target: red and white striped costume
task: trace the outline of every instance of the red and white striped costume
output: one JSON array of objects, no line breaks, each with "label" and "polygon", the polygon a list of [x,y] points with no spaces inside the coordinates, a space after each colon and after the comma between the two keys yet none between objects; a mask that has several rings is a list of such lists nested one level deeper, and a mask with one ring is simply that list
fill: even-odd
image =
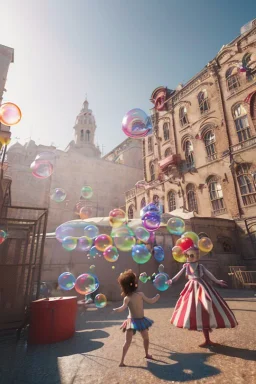
[{"label": "red and white striped costume", "polygon": [[172,316],[170,322],[177,327],[200,331],[204,330],[209,330],[219,328],[233,328],[238,325],[235,316],[225,301],[219,294],[204,278],[206,276],[214,282],[218,284],[220,283],[203,265],[196,262],[197,263],[185,263],[182,269],[171,281],[177,281],[185,271],[189,281],[186,284],[177,302]]}]

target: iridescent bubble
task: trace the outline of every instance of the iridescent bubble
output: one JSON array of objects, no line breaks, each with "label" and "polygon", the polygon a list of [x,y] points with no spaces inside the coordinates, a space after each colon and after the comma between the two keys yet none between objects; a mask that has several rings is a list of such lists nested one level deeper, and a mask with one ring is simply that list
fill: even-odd
[{"label": "iridescent bubble", "polygon": [[83,220],[87,219],[92,216],[92,208],[87,206],[83,206],[80,210],[79,214],[81,219]]},{"label": "iridescent bubble", "polygon": [[132,257],[134,261],[138,264],[144,264],[149,261],[152,255],[151,254],[147,248],[146,245],[142,244],[143,245],[137,245],[133,246],[132,251]]},{"label": "iridescent bubble", "polygon": [[92,187],[88,186],[84,186],[83,188],[82,186],[81,192],[81,196],[86,199],[90,199],[92,197],[93,193]]},{"label": "iridescent bubble", "polygon": [[58,279],[58,283],[60,288],[66,291],[72,290],[74,288],[76,280],[74,276],[74,275],[69,272],[65,272],[61,274]]},{"label": "iridescent bubble", "polygon": [[99,285],[97,284],[93,275],[88,273],[87,273],[80,275],[76,280],[75,284],[75,288],[77,292],[83,295],[87,295],[92,293],[98,289]]},{"label": "iridescent bubble", "polygon": [[147,243],[150,237],[150,233],[146,228],[142,227],[137,227],[135,230],[135,235],[137,239],[145,243]]},{"label": "iridescent bubble", "polygon": [[110,246],[106,248],[103,254],[104,257],[107,261],[112,262],[116,262],[118,260],[119,256],[119,254],[117,248],[113,246]]},{"label": "iridescent bubble", "polygon": [[0,230],[0,244],[1,244],[5,241],[7,237],[7,234],[4,230]]},{"label": "iridescent bubble", "polygon": [[99,234],[99,230],[97,226],[93,225],[88,225],[84,228],[84,232],[85,236],[90,237],[88,238],[95,239]]},{"label": "iridescent bubble", "polygon": [[81,252],[85,252],[89,250],[92,246],[93,242],[92,239],[89,238],[85,236],[84,236],[77,239],[77,245],[76,250]]},{"label": "iridescent bubble", "polygon": [[207,253],[209,253],[213,248],[213,244],[211,240],[212,239],[210,239],[206,237],[201,237],[203,238],[199,239],[198,244],[198,248],[199,246],[200,251]]},{"label": "iridescent bubble", "polygon": [[61,242],[62,242],[65,237],[69,236],[76,237],[78,238],[83,236],[90,237],[85,231],[86,224],[85,221],[78,219],[80,220],[72,220],[64,223],[57,227],[55,232],[56,236],[56,239]]},{"label": "iridescent bubble", "polygon": [[182,237],[180,242],[179,245],[179,246],[184,252],[194,245],[193,242],[193,240],[189,238],[184,237],[184,238]]},{"label": "iridescent bubble", "polygon": [[96,267],[94,266],[96,265],[91,265],[89,269],[93,272],[94,272]]},{"label": "iridescent bubble", "polygon": [[127,112],[122,121],[122,129],[125,134],[129,137],[136,138],[134,139],[141,138],[142,138],[152,133],[152,123],[150,118],[145,112],[140,109],[136,108],[131,110]]},{"label": "iridescent bubble", "polygon": [[157,213],[152,212],[148,212],[143,216],[142,223],[145,228],[149,231],[153,231],[157,230],[160,226],[161,222],[161,218],[159,214]]},{"label": "iridescent bubble", "polygon": [[64,238],[62,242],[62,246],[65,250],[69,251],[73,251],[76,248],[77,244],[77,238],[71,237],[72,236],[68,236]]},{"label": "iridescent bubble", "polygon": [[127,227],[129,226],[124,225],[124,226],[117,228],[113,228],[111,235],[113,237],[115,245],[120,251],[126,252],[131,251],[136,242],[135,235],[131,228]]},{"label": "iridescent bubble", "polygon": [[182,236],[182,238],[190,238],[197,247],[199,239],[199,238],[197,234],[191,231],[187,231],[189,232],[185,232]]},{"label": "iridescent bubble", "polygon": [[154,246],[153,250],[153,254],[156,261],[158,262],[162,262],[164,259],[164,251],[162,247],[160,246]]},{"label": "iridescent bubble", "polygon": [[99,251],[98,251],[96,247],[94,246],[93,245],[89,251],[89,257],[92,258],[96,258],[94,257],[98,256],[98,252],[101,252]]},{"label": "iridescent bubble", "polygon": [[169,287],[169,285],[165,283],[169,280],[169,276],[165,273],[160,273],[156,275],[153,281],[153,284],[157,290],[162,291],[162,292],[167,290]]},{"label": "iridescent bubble", "polygon": [[184,221],[180,218],[176,217],[173,217],[169,219],[167,223],[167,229],[171,234],[180,236],[181,235],[185,232],[185,225]]},{"label": "iridescent bubble", "polygon": [[66,193],[64,189],[60,188],[55,188],[52,192],[50,197],[52,198],[50,199],[58,203],[63,202],[66,198]]},{"label": "iridescent bubble", "polygon": [[143,217],[145,214],[150,212],[151,213],[155,213],[160,214],[159,208],[153,203],[149,203],[149,204],[142,208],[140,212],[140,216],[143,220]]},{"label": "iridescent bubble", "polygon": [[8,102],[1,105],[0,110],[0,122],[7,126],[12,126],[16,124],[21,120],[22,114],[20,109],[16,104]]},{"label": "iridescent bubble", "polygon": [[107,299],[105,295],[100,293],[101,294],[96,295],[94,301],[96,307],[99,308],[104,308],[107,304]]},{"label": "iridescent bubble", "polygon": [[126,219],[126,213],[122,210],[118,208],[117,208],[110,211],[109,216],[109,221],[110,225],[114,228],[117,228],[121,226],[125,223]]},{"label": "iridescent bubble", "polygon": [[51,176],[53,172],[53,166],[49,161],[45,160],[35,160],[30,166],[31,171],[33,176],[39,179],[45,179]]},{"label": "iridescent bubble", "polygon": [[146,284],[144,283],[147,283],[148,279],[147,273],[145,272],[143,273],[141,273],[139,277],[139,279],[142,283]]},{"label": "iridescent bubble", "polygon": [[172,255],[175,261],[176,260],[178,262],[182,263],[186,262],[186,256],[184,254],[182,249],[178,246],[174,246],[172,249]]},{"label": "iridescent bubble", "polygon": [[98,250],[103,252],[105,249],[113,244],[112,238],[109,236],[105,234],[100,234],[95,240],[95,246],[97,249]]}]

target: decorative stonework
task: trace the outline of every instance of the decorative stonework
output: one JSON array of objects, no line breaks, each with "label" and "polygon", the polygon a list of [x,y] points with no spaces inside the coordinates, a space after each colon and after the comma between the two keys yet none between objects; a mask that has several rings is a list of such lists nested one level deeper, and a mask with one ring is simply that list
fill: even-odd
[{"label": "decorative stonework", "polygon": [[193,90],[197,87],[202,84],[203,81],[209,77],[208,69],[207,71],[206,69],[204,73],[203,73],[195,79],[196,80],[190,82],[187,86],[185,85],[183,89],[182,87],[182,90],[176,94],[175,95],[172,99],[173,99],[175,105],[186,95],[187,95]]}]

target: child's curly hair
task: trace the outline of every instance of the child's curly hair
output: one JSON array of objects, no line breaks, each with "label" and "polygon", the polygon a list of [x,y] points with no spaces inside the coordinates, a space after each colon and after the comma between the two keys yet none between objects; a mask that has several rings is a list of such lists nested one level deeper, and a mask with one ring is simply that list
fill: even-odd
[{"label": "child's curly hair", "polygon": [[118,278],[118,282],[121,287],[121,296],[128,296],[130,295],[137,290],[137,286],[138,287],[136,274],[130,269],[129,269],[120,274],[120,275]]}]

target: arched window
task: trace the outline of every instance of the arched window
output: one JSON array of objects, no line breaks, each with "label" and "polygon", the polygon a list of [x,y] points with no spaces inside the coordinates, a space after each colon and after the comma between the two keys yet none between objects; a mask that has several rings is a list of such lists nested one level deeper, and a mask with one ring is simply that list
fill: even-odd
[{"label": "arched window", "polygon": [[134,216],[133,207],[131,204],[128,209],[128,219],[133,219]]},{"label": "arched window", "polygon": [[208,160],[213,161],[211,160],[215,160],[217,156],[216,153],[215,138],[215,134],[213,130],[210,130],[206,132],[204,136],[204,141],[207,154]]},{"label": "arched window", "polygon": [[250,171],[250,165],[246,163],[242,164],[240,164],[236,169],[237,180],[239,185],[241,195],[244,206],[256,203],[256,191],[254,181]]},{"label": "arched window", "polygon": [[150,176],[152,181],[155,180],[155,169],[154,164],[155,163],[151,162],[149,168],[150,172]]},{"label": "arched window", "polygon": [[168,198],[168,206],[169,212],[171,212],[175,210],[176,208],[176,196],[174,191],[170,191],[167,196]]},{"label": "arched window", "polygon": [[86,132],[86,138],[87,142],[90,142],[90,132],[88,129]]},{"label": "arched window", "polygon": [[212,210],[214,214],[220,214],[225,212],[225,208],[224,204],[222,188],[217,177],[213,176],[209,178],[208,179],[208,189],[212,207]]},{"label": "arched window", "polygon": [[242,142],[248,140],[251,136],[249,124],[246,110],[242,104],[237,104],[233,110],[233,115],[234,119],[239,142]]},{"label": "arched window", "polygon": [[169,139],[169,123],[165,122],[163,126],[163,131],[164,141],[170,140]]},{"label": "arched window", "polygon": [[164,156],[165,158],[171,155],[172,153],[171,148],[167,148],[165,151]]},{"label": "arched window", "polygon": [[158,207],[159,207],[160,201],[159,196],[158,195],[154,195],[153,198],[153,203]]},{"label": "arched window", "polygon": [[194,166],[194,161],[193,146],[191,141],[190,140],[186,140],[183,147],[184,147],[185,156],[187,167],[190,168]]},{"label": "arched window", "polygon": [[256,54],[252,54],[248,52],[243,56],[242,62],[242,66],[246,71],[246,77],[247,81],[253,81],[256,76]]},{"label": "arched window", "polygon": [[253,120],[256,120],[256,91],[252,97],[251,96],[250,107],[250,113]]},{"label": "arched window", "polygon": [[180,125],[183,126],[187,125],[189,123],[187,113],[187,108],[185,107],[181,107],[179,111],[179,113]]},{"label": "arched window", "polygon": [[146,201],[145,197],[143,198],[142,198],[140,206],[141,209],[146,206]]},{"label": "arched window", "polygon": [[186,188],[187,196],[188,207],[188,211],[193,212],[198,212],[198,209],[196,195],[195,188],[193,184],[188,184]]},{"label": "arched window", "polygon": [[149,153],[153,152],[153,141],[152,137],[148,137],[148,151]]},{"label": "arched window", "polygon": [[81,130],[80,133],[80,140],[83,141],[84,139],[84,130]]},{"label": "arched window", "polygon": [[235,66],[231,67],[226,71],[226,77],[227,87],[229,91],[231,91],[239,88],[240,86],[240,84],[238,74],[238,67],[233,67]]},{"label": "arched window", "polygon": [[198,95],[198,101],[201,114],[203,114],[209,110],[210,108],[208,98],[207,92],[206,90],[202,90]]}]

